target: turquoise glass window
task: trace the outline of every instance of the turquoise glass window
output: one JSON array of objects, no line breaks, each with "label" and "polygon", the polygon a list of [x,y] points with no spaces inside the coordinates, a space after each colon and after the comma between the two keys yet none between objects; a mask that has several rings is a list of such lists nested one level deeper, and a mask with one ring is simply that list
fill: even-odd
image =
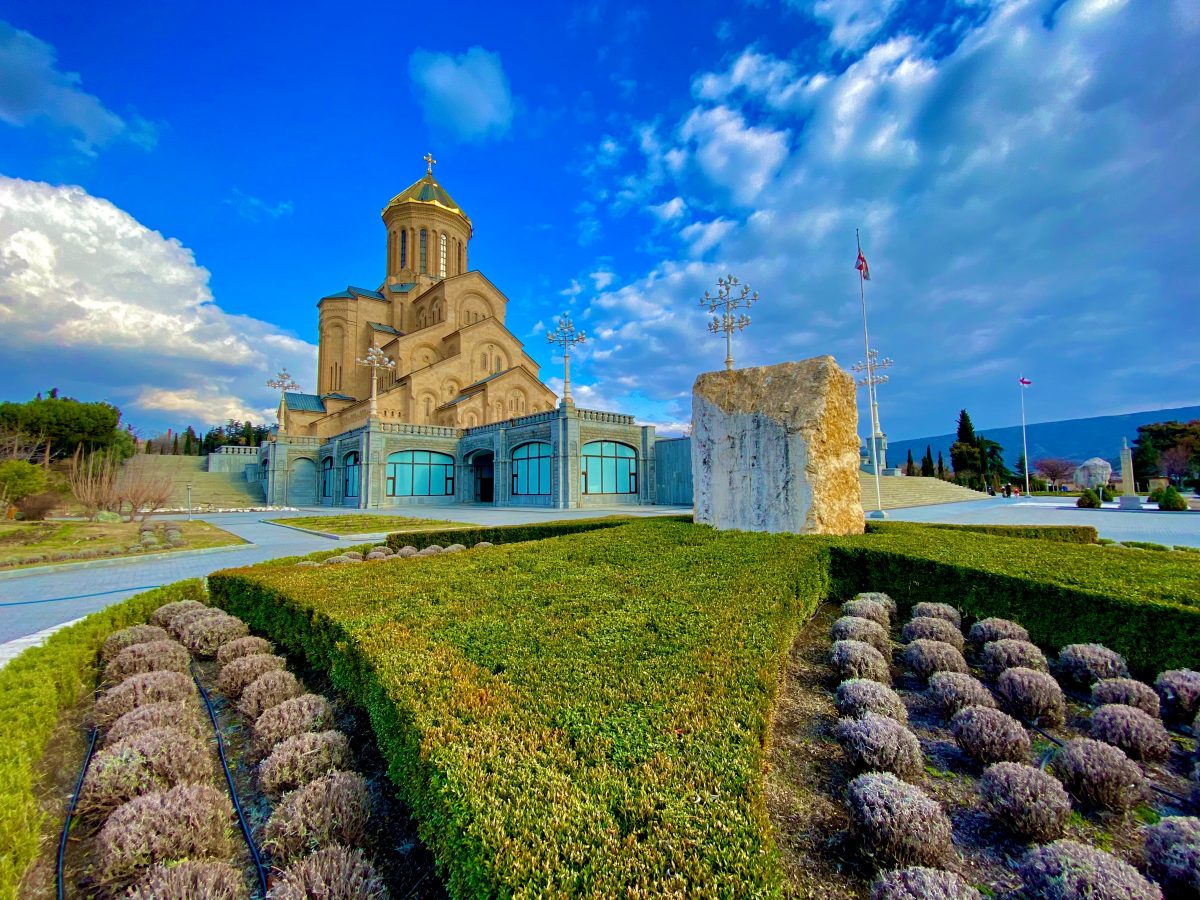
[{"label": "turquoise glass window", "polygon": [[408,450],[390,454],[387,459],[385,489],[387,496],[454,496],[454,460],[452,456],[432,451]]},{"label": "turquoise glass window", "polygon": [[551,490],[551,445],[544,442],[531,442],[519,446],[512,452],[512,495],[548,495]]},{"label": "turquoise glass window", "polygon": [[635,449],[627,445],[611,441],[594,441],[583,445],[581,452],[582,493],[587,494],[636,494],[638,490],[638,463]]},{"label": "turquoise glass window", "polygon": [[356,451],[345,454],[343,475],[344,485],[344,498],[360,497],[361,472],[360,455]]}]

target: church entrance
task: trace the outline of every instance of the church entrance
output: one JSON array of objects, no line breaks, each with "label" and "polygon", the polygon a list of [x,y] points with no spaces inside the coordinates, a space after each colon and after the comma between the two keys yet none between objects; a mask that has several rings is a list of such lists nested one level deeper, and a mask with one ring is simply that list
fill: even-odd
[{"label": "church entrance", "polygon": [[494,454],[490,452],[476,453],[472,461],[473,479],[473,498],[474,502],[489,503],[494,502]]}]

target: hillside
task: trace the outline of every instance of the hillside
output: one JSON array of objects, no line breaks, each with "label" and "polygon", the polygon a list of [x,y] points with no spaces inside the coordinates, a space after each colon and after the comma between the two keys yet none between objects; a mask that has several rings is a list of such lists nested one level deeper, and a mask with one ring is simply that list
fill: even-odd
[{"label": "hillside", "polygon": [[[1118,467],[1123,436],[1131,442],[1136,438],[1138,425],[1172,420],[1187,421],[1200,418],[1200,406],[1144,411],[1121,415],[1105,416],[1028,424],[1027,431],[1030,458],[1059,457],[1080,461],[1096,456],[1106,459]],[[895,466],[903,466],[909,449],[918,463],[929,444],[935,460],[940,449],[949,466],[949,448],[956,436],[952,433],[933,436],[906,440],[889,441],[888,463]],[[1001,444],[1008,464],[1015,468],[1022,451],[1021,429],[1019,424],[1009,427],[977,429],[979,433]]]}]

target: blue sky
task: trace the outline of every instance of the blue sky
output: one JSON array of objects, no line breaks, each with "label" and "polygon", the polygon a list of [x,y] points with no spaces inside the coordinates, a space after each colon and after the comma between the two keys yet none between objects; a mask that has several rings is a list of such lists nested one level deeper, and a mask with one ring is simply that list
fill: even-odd
[{"label": "blue sky", "polygon": [[508,322],[557,388],[561,367],[542,334],[567,309],[592,337],[573,362],[573,388],[580,405],[629,411],[670,431],[687,423],[694,375],[723,364],[723,342],[707,333],[698,298],[728,271],[760,291],[749,330],[734,339],[737,365],[762,365],[830,352],[845,366],[863,357],[853,234],[859,226],[874,278],[868,285],[873,344],[896,363],[879,395],[884,428],[895,440],[949,431],[961,406],[984,428],[1018,421],[1017,375],[1028,375],[1031,422],[1198,402],[1200,317],[1197,313],[1200,109],[1200,9],[1194,2],[801,0],[678,4],[390,4],[0,3],[0,399],[22,399],[48,387],[117,403],[143,433],[237,416],[266,420],[275,400],[263,383],[281,364],[314,387],[316,299],[347,284],[376,287],[384,275],[383,203],[423,174],[425,151],[440,160],[435,174],[476,223],[471,259],[510,299]]}]

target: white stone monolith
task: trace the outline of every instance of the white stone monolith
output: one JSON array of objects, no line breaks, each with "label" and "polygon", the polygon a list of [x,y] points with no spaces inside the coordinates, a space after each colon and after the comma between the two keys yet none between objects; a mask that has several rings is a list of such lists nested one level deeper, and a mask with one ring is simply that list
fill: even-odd
[{"label": "white stone monolith", "polygon": [[855,380],[838,366],[831,355],[771,366],[700,374],[693,388],[692,466],[695,489],[695,521],[721,529],[846,535],[863,533]]}]

